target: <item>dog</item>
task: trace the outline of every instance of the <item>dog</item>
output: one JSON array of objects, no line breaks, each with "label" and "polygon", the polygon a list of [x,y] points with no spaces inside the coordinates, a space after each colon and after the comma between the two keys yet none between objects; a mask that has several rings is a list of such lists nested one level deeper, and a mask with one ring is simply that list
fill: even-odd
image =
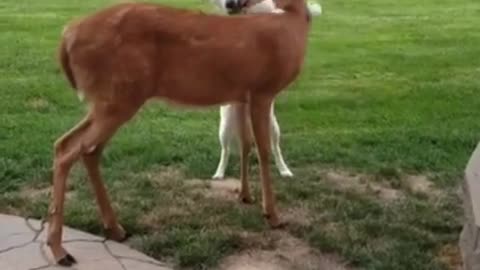
[{"label": "dog", "polygon": [[[219,140],[221,148],[220,159],[215,173],[212,178],[215,179],[224,179],[230,154],[231,145],[233,141],[238,141],[240,130],[238,120],[238,107],[233,104],[228,104],[220,107]],[[226,14],[231,14],[239,12],[250,13],[283,13],[282,9],[277,7],[276,3],[272,0],[255,1],[229,0],[211,0],[211,3],[215,6],[222,12]],[[277,120],[274,109],[274,104],[272,103],[270,114],[271,146],[272,152],[276,166],[281,176],[286,177],[293,177],[293,174],[284,160],[280,146],[280,138],[281,134],[280,127]],[[322,13],[322,9],[321,5],[315,2],[307,2],[308,8],[312,16],[318,16]]]},{"label": "dog", "polygon": [[[212,178],[215,179],[224,179],[230,154],[230,148],[234,140],[238,142],[240,130],[238,120],[238,107],[233,104],[228,104],[220,107],[220,122],[218,134],[221,148],[220,159],[215,173]],[[211,0],[209,1],[222,12],[227,14],[244,13],[283,13],[282,9],[277,7],[276,3],[272,0],[254,1],[230,0]],[[275,164],[281,176],[286,177],[293,177],[293,174],[285,162],[280,145],[280,126],[275,115],[274,103],[270,110],[270,132],[271,136],[270,141]],[[322,12],[322,6],[316,2],[311,1],[307,3],[311,16],[319,16]]]},{"label": "dog", "polygon": [[[229,104],[220,107],[220,115],[219,138],[221,149],[220,160],[216,171],[212,179],[223,179],[225,175],[226,170],[230,153],[230,146],[234,140],[239,140],[240,124],[238,120],[239,108],[236,104]],[[274,105],[272,104],[270,112],[271,147],[275,162],[281,176],[286,177],[292,177],[293,174],[284,161],[280,147],[280,129],[274,111]]]},{"label": "dog", "polygon": [[[284,5],[284,0],[211,0],[209,1],[223,13],[229,14],[240,13],[282,13],[281,5]],[[307,2],[307,7],[309,12],[311,16],[320,16],[322,13],[322,7],[317,1],[311,0]]]},{"label": "dog", "polygon": [[[221,146],[220,160],[215,173],[212,178],[215,179],[223,179],[225,176],[225,172],[227,167],[230,154],[231,145],[234,140],[238,141],[240,131],[238,117],[239,111],[239,107],[234,104],[228,104],[220,107],[219,141]],[[275,162],[281,176],[286,177],[292,177],[293,174],[285,162],[282,153],[280,146],[280,128],[274,112],[274,106],[272,102],[270,113],[271,147]],[[264,0],[245,9],[245,13],[265,13],[269,12],[276,13],[281,13],[284,11],[277,8],[272,0]],[[229,14],[233,13],[235,8],[232,5],[228,6],[229,1],[223,0],[211,0],[222,11]]]}]

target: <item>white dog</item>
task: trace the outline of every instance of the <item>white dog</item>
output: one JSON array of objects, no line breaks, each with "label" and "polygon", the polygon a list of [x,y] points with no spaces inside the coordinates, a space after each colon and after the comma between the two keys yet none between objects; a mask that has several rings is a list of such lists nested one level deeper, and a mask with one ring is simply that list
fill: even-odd
[{"label": "white dog", "polygon": [[[230,147],[233,140],[239,140],[239,134],[240,130],[238,120],[238,106],[232,105],[225,105],[220,107],[220,114],[219,137],[221,148],[220,160],[216,171],[212,178],[216,179],[220,179],[224,178],[230,154]],[[270,117],[271,148],[275,163],[281,176],[286,177],[291,177],[294,176],[284,161],[280,146],[280,128],[274,112],[274,103],[272,103]],[[248,7],[246,11],[248,13],[283,13],[282,9],[277,8],[273,0],[264,0]],[[211,0],[223,13],[231,13],[228,9],[228,3],[234,1],[238,6],[239,0]],[[320,4],[308,2],[308,5],[310,12],[313,16],[317,16],[321,14],[322,10]]]},{"label": "white dog", "polygon": [[[284,11],[276,7],[274,0],[213,0],[209,1],[216,6],[221,12],[226,13],[230,13],[229,4],[237,7],[243,5],[249,6],[244,8],[245,13],[280,13]],[[313,0],[307,1],[308,10],[312,16],[319,16],[322,12],[322,8],[320,4]],[[255,3],[250,6],[249,2]]]},{"label": "white dog", "polygon": [[[220,107],[220,115],[219,138],[221,146],[221,152],[220,161],[213,177],[215,179],[220,179],[224,178],[225,172],[227,166],[230,153],[230,147],[233,140],[239,140],[239,135],[240,129],[238,119],[238,106],[232,105],[225,105]],[[274,106],[273,103],[271,107],[270,120],[271,126],[270,130],[272,151],[276,165],[281,175],[285,177],[292,177],[293,175],[287,165],[286,165],[282,155],[279,143],[280,141],[280,129],[274,113]]]}]

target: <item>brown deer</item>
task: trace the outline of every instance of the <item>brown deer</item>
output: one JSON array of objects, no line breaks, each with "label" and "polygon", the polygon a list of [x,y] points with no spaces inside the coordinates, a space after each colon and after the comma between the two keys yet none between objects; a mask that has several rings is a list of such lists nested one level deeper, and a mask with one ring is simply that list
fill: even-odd
[{"label": "brown deer", "polygon": [[[63,71],[71,85],[89,104],[88,113],[76,126],[56,141],[54,147],[53,195],[49,215],[50,220],[47,241],[54,258],[59,265],[69,266],[77,262],[62,246],[62,231],[64,220],[64,204],[67,178],[72,165],[81,158],[85,167],[94,190],[107,237],[117,241],[125,240],[127,234],[118,222],[111,205],[100,172],[100,158],[106,144],[119,128],[133,117],[146,101],[155,98],[189,106],[202,107],[234,103],[242,104],[241,118],[243,134],[247,134],[245,121],[250,117],[259,158],[263,211],[270,225],[275,227],[280,225],[270,174],[270,155],[269,116],[271,104],[276,95],[297,78],[303,64],[309,28],[309,16],[304,0],[291,0],[283,7],[285,14],[252,14],[233,16],[216,15],[146,3],[126,3],[114,5],[70,24],[64,30],[59,50],[59,58]],[[247,157],[251,149],[251,142],[248,135],[242,135],[240,200],[246,203],[252,203],[247,177],[248,168]],[[249,0],[240,0],[244,7]]]}]

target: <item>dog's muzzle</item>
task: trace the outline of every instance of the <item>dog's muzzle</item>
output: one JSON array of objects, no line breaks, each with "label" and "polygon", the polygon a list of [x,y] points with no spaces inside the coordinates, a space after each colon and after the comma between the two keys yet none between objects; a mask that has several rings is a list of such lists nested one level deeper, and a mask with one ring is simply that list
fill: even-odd
[{"label": "dog's muzzle", "polygon": [[225,3],[225,8],[230,16],[231,15],[232,15],[241,13],[248,3],[248,0],[227,0]]}]

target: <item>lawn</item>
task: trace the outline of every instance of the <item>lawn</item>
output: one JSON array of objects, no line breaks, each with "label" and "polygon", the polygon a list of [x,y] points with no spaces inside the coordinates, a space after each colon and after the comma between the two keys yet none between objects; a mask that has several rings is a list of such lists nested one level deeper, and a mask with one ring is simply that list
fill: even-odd
[{"label": "lawn", "polygon": [[[151,103],[113,139],[106,153],[103,164],[105,179],[122,223],[133,236],[128,244],[157,258],[168,261],[180,269],[209,269],[223,264],[225,258],[251,251],[264,252],[278,249],[283,237],[305,246],[316,256],[331,255],[357,269],[392,269],[399,270],[456,269],[459,257],[456,243],[462,220],[461,204],[456,192],[465,165],[479,138],[480,38],[480,2],[465,0],[403,0],[326,0],[321,2],[325,13],[313,21],[306,64],[299,80],[279,96],[276,109],[282,131],[282,148],[287,162],[296,176],[292,179],[282,179],[275,171],[275,186],[284,218],[289,221],[285,229],[272,232],[261,218],[256,167],[252,172],[257,202],[256,206],[243,206],[236,202],[229,185],[233,181],[213,182],[208,180],[216,168],[220,151],[217,139],[218,108],[199,111],[183,110],[160,103]],[[116,1],[110,0],[1,0],[0,9],[0,212],[42,218],[47,211],[51,181],[52,147],[54,140],[80,120],[85,110],[59,72],[55,59],[55,51],[63,25],[71,19]],[[69,181],[66,222],[69,226],[100,234],[102,230],[83,168],[77,165]],[[205,0],[156,0],[165,3],[189,8],[213,10]],[[229,176],[238,176],[238,161],[233,156]],[[292,260],[290,269],[308,269]]]}]

